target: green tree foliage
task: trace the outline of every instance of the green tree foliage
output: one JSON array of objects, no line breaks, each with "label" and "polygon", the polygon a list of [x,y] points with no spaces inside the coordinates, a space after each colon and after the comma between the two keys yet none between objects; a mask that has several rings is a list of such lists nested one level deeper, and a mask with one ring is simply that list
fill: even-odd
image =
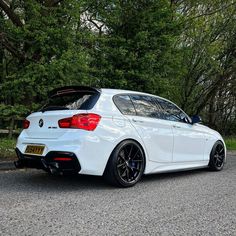
[{"label": "green tree foliage", "polygon": [[204,116],[204,120],[211,126],[228,133],[232,127],[232,123],[236,123],[235,107],[236,105],[235,87],[236,83],[235,72],[235,48],[236,26],[235,22],[236,12],[236,1],[225,1],[215,0],[214,2],[206,0],[202,1],[189,1],[185,0],[176,6],[183,16],[183,31],[179,40],[179,45],[181,45],[183,71],[179,81],[179,104],[190,113],[200,113]]},{"label": "green tree foliage", "polygon": [[174,20],[173,14],[169,1],[164,0],[156,1],[145,1],[147,0],[135,1],[118,0],[116,1],[91,1],[89,5],[90,14],[94,16],[90,21],[104,25],[105,27],[95,39],[93,59],[91,67],[93,68],[93,75],[96,79],[98,85],[103,86],[130,89],[134,88],[138,90],[159,94],[168,91],[169,80],[174,73],[176,66],[175,59],[177,55],[173,46],[180,31],[178,25],[178,21]]},{"label": "green tree foliage", "polygon": [[45,100],[48,91],[56,87],[75,84],[137,90],[152,93],[166,97],[174,101],[190,114],[200,113],[209,125],[226,133],[236,133],[236,97],[235,58],[236,26],[235,22],[236,12],[236,0],[223,1],[219,0],[183,0],[179,1],[171,0],[60,0],[0,0],[0,120],[8,118],[7,124],[14,125],[14,120],[38,109]]},{"label": "green tree foliage", "polygon": [[8,7],[12,14],[16,15],[17,21],[4,11],[2,11],[2,15],[0,27],[1,31],[1,78],[1,115],[9,117],[9,115],[22,115],[27,111],[34,110],[41,105],[40,101],[44,100],[48,90],[61,85],[79,83],[86,83],[88,76],[86,72],[88,69],[89,57],[81,42],[83,36],[79,29],[80,25],[80,5],[75,1],[62,1],[60,4],[55,1],[42,1],[28,0],[26,1],[12,1]]}]

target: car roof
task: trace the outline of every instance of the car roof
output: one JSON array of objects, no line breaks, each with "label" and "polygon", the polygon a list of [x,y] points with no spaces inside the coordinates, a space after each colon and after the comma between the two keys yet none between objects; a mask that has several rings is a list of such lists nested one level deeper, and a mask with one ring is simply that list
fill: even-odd
[{"label": "car roof", "polygon": [[128,94],[126,93],[133,94],[141,94],[146,95],[159,97],[153,94],[150,94],[142,92],[136,91],[126,90],[118,89],[102,88],[101,91],[111,95],[122,94]]},{"label": "car roof", "polygon": [[105,88],[101,88],[101,91],[112,96],[112,95],[125,94],[133,94],[144,95],[156,97],[167,101],[172,103],[174,103],[169,100],[165,98],[158,96],[154,94],[147,93],[136,91],[129,90],[115,89]]}]

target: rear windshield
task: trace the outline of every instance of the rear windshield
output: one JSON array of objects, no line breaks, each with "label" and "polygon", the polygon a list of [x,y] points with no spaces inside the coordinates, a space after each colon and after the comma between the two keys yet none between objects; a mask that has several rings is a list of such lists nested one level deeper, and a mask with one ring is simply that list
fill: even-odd
[{"label": "rear windshield", "polygon": [[50,98],[46,104],[41,110],[41,111],[58,110],[89,110],[93,108],[97,101],[99,97],[99,93],[85,92],[75,92],[71,93],[56,95]]}]

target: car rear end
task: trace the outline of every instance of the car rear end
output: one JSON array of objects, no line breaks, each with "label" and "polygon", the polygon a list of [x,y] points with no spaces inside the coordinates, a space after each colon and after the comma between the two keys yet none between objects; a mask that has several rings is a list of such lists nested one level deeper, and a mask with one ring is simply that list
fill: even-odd
[{"label": "car rear end", "polygon": [[92,111],[100,96],[101,91],[93,88],[77,86],[78,87],[66,87],[55,90],[51,92],[47,104],[39,111],[28,116],[24,122],[24,128],[18,139],[16,147],[16,152],[19,158],[17,162],[15,163],[17,167],[26,167],[43,169],[52,172],[61,171],[63,172],[70,171],[80,172],[83,164],[86,170],[86,163],[81,163],[82,159],[79,155],[83,153],[83,149],[88,143],[92,143],[90,148],[94,148],[94,139],[96,135],[94,132],[101,120],[101,115],[93,113]]}]

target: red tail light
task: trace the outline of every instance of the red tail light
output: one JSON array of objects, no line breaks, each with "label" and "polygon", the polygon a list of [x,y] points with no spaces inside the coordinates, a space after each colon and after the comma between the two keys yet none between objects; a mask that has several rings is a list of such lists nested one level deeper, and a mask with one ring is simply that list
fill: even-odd
[{"label": "red tail light", "polygon": [[101,116],[96,114],[90,113],[85,113],[83,114],[79,114],[75,115],[72,117],[62,119],[58,121],[59,127],[62,128],[69,128],[82,129],[86,130],[91,131],[95,130],[101,118]]},{"label": "red tail light", "polygon": [[69,157],[54,157],[53,159],[56,161],[70,161],[73,159]]},{"label": "red tail light", "polygon": [[26,118],[23,122],[23,129],[28,129],[28,128],[30,125],[30,120],[29,122]]}]

